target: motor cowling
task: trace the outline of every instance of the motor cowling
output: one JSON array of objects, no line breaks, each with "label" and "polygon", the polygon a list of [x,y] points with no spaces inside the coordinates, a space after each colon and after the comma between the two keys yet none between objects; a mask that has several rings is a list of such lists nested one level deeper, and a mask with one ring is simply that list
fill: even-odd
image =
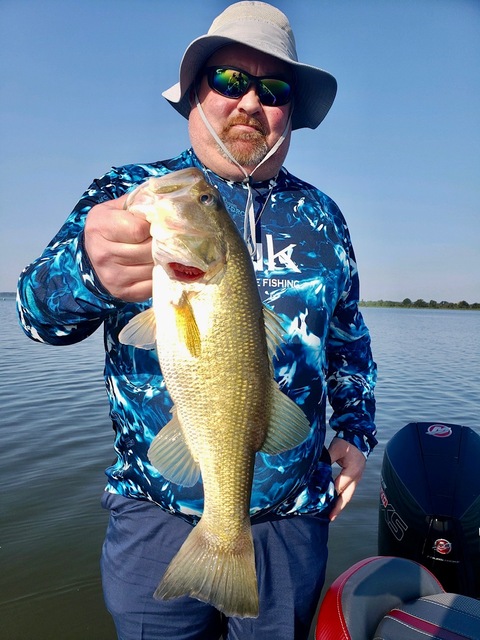
[{"label": "motor cowling", "polygon": [[382,465],[378,533],[378,553],[383,556],[396,556],[414,560],[429,569],[438,579],[446,591],[480,598],[480,436],[469,427],[451,424],[423,422],[408,424],[393,436],[386,446]]}]

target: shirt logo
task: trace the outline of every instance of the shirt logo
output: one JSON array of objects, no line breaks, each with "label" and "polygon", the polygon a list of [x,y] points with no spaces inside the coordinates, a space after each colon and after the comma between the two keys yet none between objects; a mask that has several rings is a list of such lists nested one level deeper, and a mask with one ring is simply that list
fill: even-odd
[{"label": "shirt logo", "polygon": [[[292,259],[293,250],[296,246],[296,244],[291,244],[284,248],[277,251],[275,251],[273,236],[270,234],[266,234],[266,246],[267,250],[266,261],[266,267],[268,271],[275,271],[286,270],[297,273],[301,273],[301,272],[297,264]],[[254,265],[255,271],[264,271],[264,260],[263,245],[258,242],[257,247],[256,258],[253,263]]]}]

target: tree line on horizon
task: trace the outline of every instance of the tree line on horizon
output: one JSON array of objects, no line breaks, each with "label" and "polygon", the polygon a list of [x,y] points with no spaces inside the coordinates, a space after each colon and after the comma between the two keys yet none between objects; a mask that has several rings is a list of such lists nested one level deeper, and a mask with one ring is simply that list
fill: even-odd
[{"label": "tree line on horizon", "polygon": [[413,301],[409,298],[405,298],[402,302],[386,300],[370,301],[361,300],[360,306],[383,307],[390,307],[430,309],[450,309],[473,310],[480,310],[480,303],[476,302],[471,304],[464,300],[457,302],[457,303],[445,301],[438,302],[434,300],[427,301],[420,299]]},{"label": "tree line on horizon", "polygon": [[[434,300],[427,301],[420,299],[413,301],[409,298],[405,298],[402,302],[387,300],[369,301],[361,300],[360,302],[360,306],[369,307],[389,307],[412,308],[446,309],[476,310],[480,310],[480,303],[476,302],[471,304],[464,300],[456,303],[445,301],[438,302]],[[14,299],[17,295],[13,292],[0,292],[0,299]]]}]

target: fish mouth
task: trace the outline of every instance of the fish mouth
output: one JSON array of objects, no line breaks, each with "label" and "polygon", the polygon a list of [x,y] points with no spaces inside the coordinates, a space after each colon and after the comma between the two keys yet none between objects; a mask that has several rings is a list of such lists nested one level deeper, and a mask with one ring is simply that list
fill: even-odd
[{"label": "fish mouth", "polygon": [[189,265],[185,265],[181,263],[175,262],[169,262],[168,267],[170,272],[175,279],[182,282],[195,282],[199,280],[204,277],[206,272],[196,267]]}]

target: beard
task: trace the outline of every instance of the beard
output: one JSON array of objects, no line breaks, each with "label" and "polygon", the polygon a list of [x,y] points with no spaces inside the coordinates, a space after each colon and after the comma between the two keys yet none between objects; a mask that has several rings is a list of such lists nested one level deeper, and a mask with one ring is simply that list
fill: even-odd
[{"label": "beard", "polygon": [[[246,116],[238,116],[227,123],[220,134],[220,138],[231,155],[242,166],[250,167],[258,165],[264,158],[267,154],[269,150],[266,140],[267,132],[264,127],[257,119]],[[234,125],[245,125],[252,126],[256,129],[253,131],[235,131]],[[222,155],[228,159],[228,155],[220,148]]]}]

